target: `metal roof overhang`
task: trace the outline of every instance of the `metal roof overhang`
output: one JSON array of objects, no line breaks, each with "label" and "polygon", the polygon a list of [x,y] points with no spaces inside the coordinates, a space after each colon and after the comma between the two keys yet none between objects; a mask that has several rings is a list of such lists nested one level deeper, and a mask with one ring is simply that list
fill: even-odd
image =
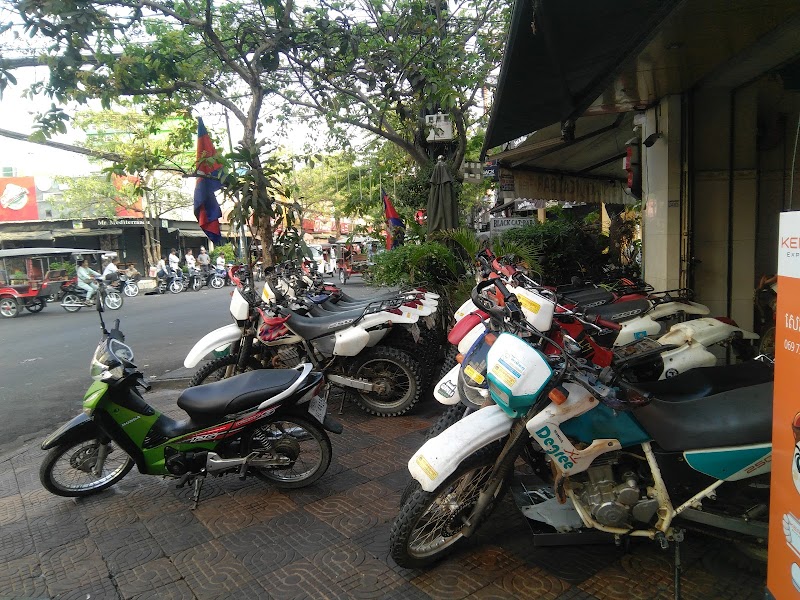
[{"label": "metal roof overhang", "polygon": [[551,124],[580,116],[601,93],[625,59],[643,48],[657,27],[679,2],[678,0],[516,0],[507,43],[482,154],[493,148]]},{"label": "metal roof overhang", "polygon": [[92,249],[66,248],[33,247],[31,248],[23,248],[0,250],[0,258],[4,258],[26,256],[46,256],[70,254],[99,254],[107,251]]}]

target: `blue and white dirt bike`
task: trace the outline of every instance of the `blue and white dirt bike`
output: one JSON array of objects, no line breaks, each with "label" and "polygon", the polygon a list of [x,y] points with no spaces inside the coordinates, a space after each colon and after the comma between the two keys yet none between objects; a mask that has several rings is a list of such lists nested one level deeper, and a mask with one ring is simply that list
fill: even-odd
[{"label": "blue and white dirt bike", "polygon": [[771,454],[773,365],[756,360],[732,366],[702,368],[665,380],[630,386],[608,368],[602,370],[564,354],[549,358],[515,335],[486,333],[476,340],[462,360],[456,385],[447,386],[453,405],[465,397],[471,405],[482,406],[428,441],[409,459],[408,468],[414,479],[391,530],[391,556],[401,567],[420,568],[445,557],[461,542],[473,535],[514,480],[515,498],[525,516],[541,525],[549,544],[582,544],[600,531],[621,540],[630,536],[654,539],[664,547],[675,541],[676,591],[679,595],[679,545],[685,529],[699,529],[758,549],[766,544]]}]

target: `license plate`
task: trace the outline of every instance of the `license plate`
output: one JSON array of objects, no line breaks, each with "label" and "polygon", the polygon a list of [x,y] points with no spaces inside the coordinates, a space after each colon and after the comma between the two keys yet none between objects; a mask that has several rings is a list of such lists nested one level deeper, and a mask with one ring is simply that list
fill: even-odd
[{"label": "license plate", "polygon": [[322,424],[324,421],[326,415],[327,401],[319,396],[315,396],[310,400],[308,412],[313,416]]}]

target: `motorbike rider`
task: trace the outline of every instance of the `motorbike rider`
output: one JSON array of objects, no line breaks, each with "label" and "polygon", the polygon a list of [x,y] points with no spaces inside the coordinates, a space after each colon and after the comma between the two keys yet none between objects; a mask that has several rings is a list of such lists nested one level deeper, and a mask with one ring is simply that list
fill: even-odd
[{"label": "motorbike rider", "polygon": [[98,289],[98,285],[94,281],[94,277],[100,277],[102,274],[90,268],[88,259],[83,259],[77,269],[77,286],[86,291],[86,303],[91,304],[92,298]]},{"label": "motorbike rider", "polygon": [[185,257],[186,264],[190,271],[194,270],[196,264],[196,260],[191,249],[187,249]]},{"label": "motorbike rider", "polygon": [[199,254],[196,260],[201,269],[204,274],[208,273],[210,265],[210,257],[206,251],[205,247],[201,247]]},{"label": "motorbike rider", "polygon": [[108,263],[105,267],[103,271],[102,276],[105,280],[110,281],[114,279],[114,277],[109,275],[118,273],[118,258],[112,257]]}]

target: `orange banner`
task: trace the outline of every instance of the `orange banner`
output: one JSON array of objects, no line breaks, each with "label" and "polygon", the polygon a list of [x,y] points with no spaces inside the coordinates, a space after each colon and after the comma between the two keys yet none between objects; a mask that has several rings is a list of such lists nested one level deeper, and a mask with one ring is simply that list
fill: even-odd
[{"label": "orange banner", "polygon": [[775,378],[773,408],[772,461],[767,589],[776,600],[800,599],[800,397],[797,392],[800,382],[797,375],[800,371],[800,212],[782,213],[780,219],[778,268],[778,297],[776,317]]}]

